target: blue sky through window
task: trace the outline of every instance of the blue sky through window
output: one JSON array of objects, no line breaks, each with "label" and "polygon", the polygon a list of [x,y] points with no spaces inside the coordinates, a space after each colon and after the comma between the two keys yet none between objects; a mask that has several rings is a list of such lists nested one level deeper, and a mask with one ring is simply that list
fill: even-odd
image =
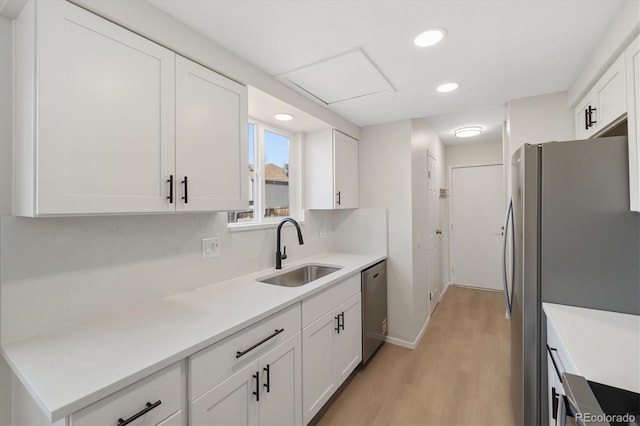
[{"label": "blue sky through window", "polygon": [[265,164],[272,163],[282,168],[284,165],[289,163],[289,138],[269,131],[265,131]]}]

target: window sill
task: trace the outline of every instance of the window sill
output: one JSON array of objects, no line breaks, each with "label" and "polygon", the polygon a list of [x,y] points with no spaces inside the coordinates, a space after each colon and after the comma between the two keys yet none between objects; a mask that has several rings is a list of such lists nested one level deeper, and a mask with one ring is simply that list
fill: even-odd
[{"label": "window sill", "polygon": [[[244,223],[228,224],[227,227],[230,232],[241,232],[275,228],[280,224],[279,220],[278,222],[249,223]],[[306,222],[302,221],[297,221],[300,226],[304,226]]]}]

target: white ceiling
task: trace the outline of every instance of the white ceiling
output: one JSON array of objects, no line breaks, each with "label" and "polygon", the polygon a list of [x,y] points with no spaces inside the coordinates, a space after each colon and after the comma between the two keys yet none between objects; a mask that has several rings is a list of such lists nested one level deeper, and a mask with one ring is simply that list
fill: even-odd
[{"label": "white ceiling", "polygon": [[[298,1],[276,0],[147,0],[275,77],[359,48],[374,64],[395,89],[334,103],[329,108],[359,126],[363,126],[402,119],[447,114],[434,124],[444,141],[450,141],[446,133],[452,131],[445,123],[475,124],[464,119],[485,123],[492,130],[503,121],[506,102],[513,99],[566,90],[574,81],[622,7],[622,0],[444,0],[344,0],[340,1],[316,0]],[[449,33],[442,43],[432,47],[418,48],[413,43],[413,37],[430,27],[444,27]],[[454,92],[443,94],[435,92],[436,85],[449,81],[461,82],[461,88]]]},{"label": "white ceiling", "polygon": [[[285,130],[295,133],[313,132],[329,128],[332,126],[303,111],[294,107],[287,103],[249,85],[248,90],[248,111],[249,117]],[[290,121],[282,121],[276,120],[274,116],[280,113],[288,113],[293,115],[294,119]]]}]

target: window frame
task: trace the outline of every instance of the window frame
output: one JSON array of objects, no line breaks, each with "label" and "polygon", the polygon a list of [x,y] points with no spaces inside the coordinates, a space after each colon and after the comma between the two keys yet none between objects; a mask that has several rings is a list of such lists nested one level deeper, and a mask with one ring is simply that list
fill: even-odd
[{"label": "window frame", "polygon": [[[250,222],[227,223],[228,230],[235,231],[269,228],[277,226],[283,218],[279,217],[268,218],[264,216],[266,186],[265,171],[265,131],[280,135],[289,139],[289,179],[288,183],[289,201],[289,216],[295,219],[300,223],[304,223],[304,212],[302,208],[302,134],[292,132],[250,117],[246,126],[254,125],[254,166],[255,192],[253,196],[254,220]],[[250,165],[248,156],[245,164]]]}]

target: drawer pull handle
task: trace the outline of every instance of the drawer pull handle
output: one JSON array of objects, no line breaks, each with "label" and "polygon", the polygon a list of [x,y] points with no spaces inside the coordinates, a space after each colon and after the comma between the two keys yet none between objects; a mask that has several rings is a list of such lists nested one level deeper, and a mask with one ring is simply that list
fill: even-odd
[{"label": "drawer pull handle", "polygon": [[243,351],[237,351],[235,357],[238,358],[242,357],[244,355],[249,352],[273,338],[284,331],[284,327],[279,330],[275,329],[274,333],[265,338],[259,342],[255,344],[249,348]]},{"label": "drawer pull handle", "polygon": [[340,316],[342,319],[341,324],[339,320],[339,324],[342,330],[344,330],[344,326],[345,322],[344,317],[344,312],[341,312]]},{"label": "drawer pull handle", "polygon": [[552,352],[553,351],[557,353],[557,349],[555,348],[549,347],[549,345],[547,345],[547,348],[551,359],[555,370],[558,377],[561,383],[562,383],[562,376],[560,372]]},{"label": "drawer pull handle", "polygon": [[149,402],[146,403],[146,407],[144,409],[125,420],[121,418],[118,419],[118,421],[117,426],[123,426],[129,424],[152,410],[160,405],[161,405],[161,400],[159,400],[153,404]]}]

